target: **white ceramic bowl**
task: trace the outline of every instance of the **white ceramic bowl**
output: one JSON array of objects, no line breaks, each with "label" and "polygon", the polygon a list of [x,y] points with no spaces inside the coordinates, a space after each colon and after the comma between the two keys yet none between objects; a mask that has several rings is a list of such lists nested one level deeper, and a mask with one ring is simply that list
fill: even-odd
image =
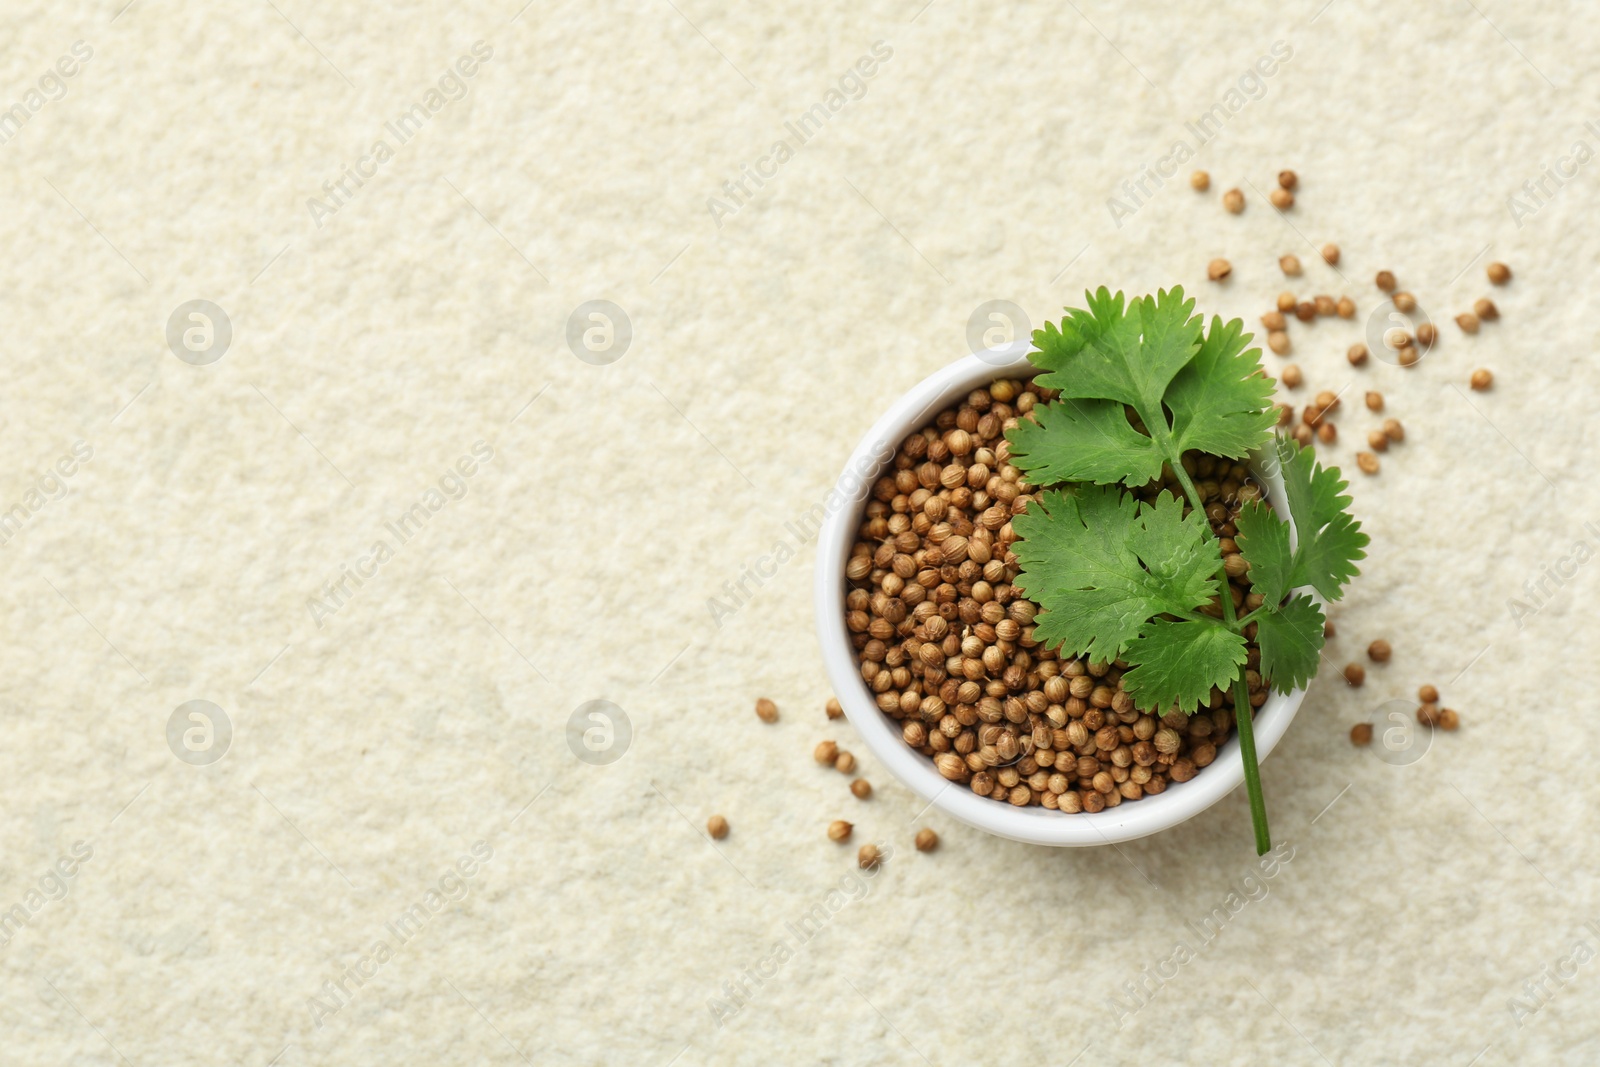
[{"label": "white ceramic bowl", "polygon": [[[841,705],[871,752],[893,775],[942,813],[981,830],[1016,841],[1053,846],[1103,845],[1140,838],[1177,825],[1205,810],[1244,782],[1236,732],[1220,750],[1215,761],[1188,782],[1172,784],[1163,792],[1096,813],[1068,814],[1036,806],[1022,808],[976,795],[965,785],[944,780],[928,758],[904,744],[898,725],[881,711],[861,675],[845,622],[845,567],[873,481],[888,466],[900,444],[953,402],[1001,377],[1028,377],[1033,371],[1025,355],[1002,357],[992,350],[983,356],[970,355],[929,376],[894,403],[855,449],[839,481],[820,534],[814,586],[817,625],[827,676]],[[1275,747],[1300,707],[1305,689],[1283,695],[1273,692],[1253,720],[1258,757],[1263,760]],[[1254,468],[1272,500],[1283,500],[1282,481],[1276,465],[1259,456]]]}]

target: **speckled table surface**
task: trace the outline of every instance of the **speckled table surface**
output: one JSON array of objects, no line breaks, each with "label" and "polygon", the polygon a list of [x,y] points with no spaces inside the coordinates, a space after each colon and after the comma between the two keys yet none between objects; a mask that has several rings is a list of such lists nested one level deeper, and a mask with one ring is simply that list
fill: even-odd
[{"label": "speckled table surface", "polygon": [[[1589,609],[1600,507],[1584,466],[1594,461],[1596,206],[1597,11],[1499,0],[1407,10],[1373,2],[1010,5],[1004,13],[948,0],[818,4],[419,2],[376,8],[277,0],[230,5],[12,2],[0,17],[0,296],[8,374],[0,402],[0,812],[0,1023],[7,1064],[706,1064],[1593,1063],[1600,1054],[1600,893],[1591,853],[1600,790],[1588,768],[1599,635]],[[788,527],[825,493],[849,450],[893,396],[965,351],[973,310],[1006,299],[1038,323],[1092,284],[1140,292],[1175,283],[1252,324],[1280,289],[1352,295],[1360,314],[1293,329],[1305,392],[1349,389],[1335,446],[1374,546],[1299,718],[1263,771],[1280,856],[1268,875],[1252,853],[1242,792],[1178,829],[1116,849],[1044,851],[940,823],[858,750],[875,795],[863,803],[809,757],[830,726],[809,598],[812,546]],[[1390,268],[1443,328],[1440,347],[1414,369],[1344,360],[1378,300],[1375,270]],[[1387,762],[1346,737],[1428,681],[1465,722]],[[1352,472],[1375,389],[1408,429],[1374,478]],[[1514,265],[1500,320],[1465,338],[1449,319],[1485,294],[1490,260]],[[822,830],[840,816],[893,851],[870,880]],[[792,551],[729,615],[712,601],[780,543]],[[1334,670],[1382,635],[1395,656],[1352,690]],[[1298,204],[1280,216],[1262,195],[1285,165],[1301,173]],[[909,847],[924,823],[944,837],[931,855]],[[717,844],[700,832],[714,811],[733,825]],[[773,727],[751,713],[762,694],[782,706]],[[1292,251],[1308,268],[1286,283],[1275,261]],[[1234,263],[1225,285],[1205,281],[1212,256]],[[1237,218],[1217,202],[1234,185],[1249,199]],[[1184,181],[1196,165],[1215,176],[1203,197]],[[1314,256],[1325,240],[1344,249],[1337,271]],[[1490,392],[1465,388],[1478,366],[1497,374]]]}]

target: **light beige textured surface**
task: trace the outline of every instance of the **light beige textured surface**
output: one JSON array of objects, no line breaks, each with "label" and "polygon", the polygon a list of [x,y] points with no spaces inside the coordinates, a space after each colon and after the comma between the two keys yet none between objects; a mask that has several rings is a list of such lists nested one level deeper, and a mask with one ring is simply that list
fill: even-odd
[{"label": "light beige textured surface", "polygon": [[[1593,568],[1581,567],[1520,630],[1506,604],[1600,522],[1594,483],[1596,168],[1589,163],[1519,226],[1506,201],[1593,132],[1600,12],[1494,1],[1415,10],[1376,2],[1006,6],[914,0],[813,4],[421,2],[367,7],[294,1],[18,3],[0,14],[0,101],[20,101],[79,40],[93,55],[0,151],[6,386],[0,399],[0,502],[23,502],[26,522],[1,547],[0,908],[29,919],[0,949],[0,1057],[6,1064],[712,1064],[1591,1063],[1600,1058],[1600,962],[1562,963],[1600,911],[1595,865]],[[1396,655],[1353,692],[1327,668],[1264,774],[1275,833],[1294,858],[1256,880],[1242,793],[1179,830],[1115,850],[1045,851],[939,824],[939,852],[910,849],[919,803],[864,759],[876,795],[861,803],[808,756],[817,739],[852,735],[824,722],[805,547],[719,628],[706,606],[825,492],[847,452],[890,398],[965,349],[966,319],[983,300],[1012,299],[1039,320],[1094,283],[1140,291],[1181,281],[1211,310],[1255,319],[1282,285],[1275,258],[1292,250],[1310,265],[1299,291],[1350,292],[1368,313],[1375,269],[1391,267],[1443,325],[1443,346],[1414,371],[1344,363],[1358,323],[1294,328],[1307,393],[1347,387],[1339,462],[1372,424],[1358,397],[1381,388],[1409,435],[1353,493],[1375,544],[1328,653],[1337,666],[1382,634]],[[1403,769],[1349,746],[1348,726],[1431,680],[1467,723]],[[715,220],[706,200],[764,156],[879,40],[893,54],[746,205]],[[481,440],[494,456],[320,626],[307,603],[363,556]],[[1177,177],[1116,226],[1106,202],[1220,100],[1228,121],[1197,156],[1216,184],[1201,197]],[[223,759],[199,768],[175,759],[164,732],[175,707],[197,698],[225,708],[235,733]],[[568,751],[568,715],[596,697],[625,708],[637,732],[622,760],[590,767]],[[620,362],[594,367],[567,349],[568,314],[602,297],[626,308],[635,336]],[[191,298],[221,305],[235,334],[221,361],[196,368],[167,349],[166,319]],[[403,146],[384,130],[481,39],[493,57]],[[1482,266],[1497,257],[1517,268],[1498,322],[1466,339],[1447,320],[1487,289]],[[306,202],[388,136],[395,156],[318,227]],[[1111,1001],[1183,940],[1195,950],[1140,1011],[1119,1016]],[[894,851],[870,883],[822,829],[837,816]],[[742,977],[816,905],[828,921],[761,983]],[[91,451],[59,498],[29,509],[27,492],[79,440]],[[1226,95],[1277,40],[1293,52],[1235,114]],[[435,914],[426,896],[478,840],[493,853]],[[1303,175],[1298,207],[1279,218],[1262,195],[1284,164]],[[371,974],[332,1015],[311,1003],[353,966]],[[1252,896],[1203,947],[1194,929],[1234,891]],[[416,904],[427,921],[403,946],[386,926]],[[741,979],[753,994],[719,1026],[717,1003]],[[1342,275],[1312,261],[1324,239],[1343,245]],[[1216,203],[1232,184],[1251,194],[1237,219]],[[734,827],[715,847],[699,831],[714,811]],[[1497,372],[1492,393],[1464,394],[1477,365]],[[1234,261],[1228,285],[1204,281],[1212,255]],[[759,694],[783,706],[775,727],[752,715]]]}]

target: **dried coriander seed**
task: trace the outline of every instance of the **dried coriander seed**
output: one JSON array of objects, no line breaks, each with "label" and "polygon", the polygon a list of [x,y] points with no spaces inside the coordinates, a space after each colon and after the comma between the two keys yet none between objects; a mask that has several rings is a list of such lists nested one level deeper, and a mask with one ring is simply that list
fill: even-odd
[{"label": "dried coriander seed", "polygon": [[856,765],[856,759],[849,751],[840,751],[837,756],[834,762],[834,768],[840,772],[846,774],[850,774],[854,772]]},{"label": "dried coriander seed", "polygon": [[1337,427],[1332,421],[1322,421],[1318,427],[1316,432],[1318,440],[1325,444],[1332,444],[1336,442],[1337,438]]},{"label": "dried coriander seed", "polygon": [[880,851],[875,844],[867,843],[858,850],[858,866],[862,869],[871,869],[877,866],[880,860]]},{"label": "dried coriander seed", "polygon": [[1284,366],[1279,379],[1288,389],[1298,388],[1303,382],[1302,370],[1295,364],[1289,364]]},{"label": "dried coriander seed", "polygon": [[1374,729],[1370,723],[1359,723],[1352,726],[1349,736],[1352,744],[1358,746],[1365,746],[1371,743]]},{"label": "dried coriander seed", "polygon": [[1207,171],[1201,170],[1197,170],[1192,173],[1189,180],[1192,189],[1201,192],[1208,190],[1210,186],[1210,177]]},{"label": "dried coriander seed", "polygon": [[1408,313],[1416,309],[1416,301],[1414,295],[1406,291],[1401,291],[1393,294],[1391,300],[1397,310]]},{"label": "dried coriander seed", "polygon": [[819,764],[830,765],[834,763],[840,753],[837,744],[831,740],[824,740],[817,745],[814,750],[814,758]]},{"label": "dried coriander seed", "polygon": [[1436,343],[1437,337],[1437,331],[1431,322],[1418,325],[1416,333],[1417,343],[1424,347],[1430,347]]},{"label": "dried coriander seed", "polygon": [[851,782],[850,786],[850,790],[853,795],[859,799],[866,799],[870,797],[872,793],[872,788],[869,782],[865,779],[858,778]]},{"label": "dried coriander seed", "polygon": [[915,846],[918,851],[927,852],[936,848],[939,843],[939,838],[936,832],[929,828],[922,828],[915,836]]},{"label": "dried coriander seed", "polygon": [[1392,655],[1392,649],[1390,643],[1385,639],[1379,638],[1369,644],[1367,651],[1369,657],[1372,661],[1381,663],[1389,661]]},{"label": "dried coriander seed", "polygon": [[1458,327],[1465,333],[1470,335],[1478,333],[1480,326],[1480,320],[1474,312],[1464,312],[1454,317]]},{"label": "dried coriander seed", "polygon": [[1346,319],[1350,319],[1354,317],[1357,310],[1353,300],[1347,296],[1340,296],[1336,305],[1336,312],[1339,317]]},{"label": "dried coriander seed", "polygon": [[1402,367],[1410,367],[1416,364],[1420,360],[1420,355],[1416,347],[1408,344],[1400,348],[1397,353],[1397,362]]},{"label": "dried coriander seed", "polygon": [[1280,188],[1286,190],[1292,190],[1296,188],[1298,181],[1296,173],[1292,170],[1286,169],[1278,173],[1277,180]]},{"label": "dried coriander seed", "polygon": [[1399,420],[1392,418],[1384,420],[1383,427],[1384,433],[1392,442],[1399,443],[1404,441],[1405,437],[1405,432],[1403,426]]},{"label": "dried coriander seed", "polygon": [[1480,320],[1485,322],[1498,320],[1499,312],[1493,301],[1487,298],[1481,298],[1474,302],[1474,312]]},{"label": "dried coriander seed", "polygon": [[1299,276],[1302,272],[1302,267],[1298,257],[1292,254],[1285,254],[1279,258],[1280,271],[1287,276]]},{"label": "dried coriander seed", "polygon": [[1347,352],[1347,359],[1350,364],[1354,366],[1358,366],[1364,364],[1369,356],[1369,351],[1366,345],[1361,343],[1357,343],[1350,346]]},{"label": "dried coriander seed", "polygon": [[1459,728],[1460,722],[1459,714],[1453,709],[1444,708],[1439,710],[1437,717],[1437,725],[1447,731],[1453,731]]},{"label": "dried coriander seed", "polygon": [[1317,310],[1315,302],[1310,300],[1305,300],[1299,302],[1295,307],[1294,312],[1297,318],[1303,322],[1311,322],[1316,318]]},{"label": "dried coriander seed", "polygon": [[1392,293],[1396,287],[1396,280],[1394,274],[1387,270],[1383,270],[1376,273],[1375,283],[1377,288],[1387,293]]},{"label": "dried coriander seed", "polygon": [[1367,391],[1365,395],[1365,403],[1367,408],[1372,411],[1377,412],[1384,410],[1384,398],[1380,391]]},{"label": "dried coriander seed", "polygon": [[1277,355],[1286,355],[1291,349],[1291,343],[1288,334],[1281,330],[1275,330],[1268,333],[1268,346]]},{"label": "dried coriander seed", "polygon": [[1374,453],[1362,451],[1356,454],[1357,467],[1365,474],[1373,475],[1379,472],[1380,466],[1378,458]]},{"label": "dried coriander seed", "polygon": [[1422,704],[1417,708],[1416,715],[1417,720],[1420,724],[1432,727],[1438,725],[1439,717],[1439,710],[1434,704]]},{"label": "dried coriander seed", "polygon": [[779,713],[777,705],[768,698],[761,698],[756,701],[755,710],[758,717],[762,721],[769,724],[778,721]]},{"label": "dried coriander seed", "polygon": [[1297,305],[1297,297],[1291,292],[1283,291],[1276,297],[1276,306],[1279,311],[1286,313],[1293,312]]},{"label": "dried coriander seed", "polygon": [[1437,703],[1439,700],[1439,693],[1436,687],[1430,684],[1423,684],[1418,691],[1418,699],[1423,703]]},{"label": "dried coriander seed", "polygon": [[1293,207],[1295,196],[1288,190],[1280,187],[1271,191],[1269,195],[1269,199],[1275,208],[1281,211],[1286,211]]},{"label": "dried coriander seed", "polygon": [[837,698],[829,698],[825,706],[826,717],[830,720],[836,720],[842,718],[844,713],[841,705]]},{"label": "dried coriander seed", "polygon": [[1320,251],[1323,259],[1328,265],[1337,265],[1340,259],[1340,250],[1337,244],[1329,243],[1323,246]]},{"label": "dried coriander seed", "polygon": [[1373,430],[1368,432],[1367,439],[1369,447],[1373,452],[1382,452],[1387,451],[1390,443],[1389,438],[1380,430]]},{"label": "dried coriander seed", "polygon": [[1310,426],[1303,423],[1298,425],[1291,431],[1291,435],[1301,447],[1310,447],[1315,439],[1315,435]]},{"label": "dried coriander seed", "polygon": [[827,828],[827,835],[833,842],[843,842],[849,839],[853,830],[853,824],[844,820],[833,820]]},{"label": "dried coriander seed", "polygon": [[1318,316],[1327,317],[1336,315],[1337,305],[1332,295],[1320,294],[1313,297]]},{"label": "dried coriander seed", "polygon": [[1223,205],[1227,211],[1233,214],[1239,214],[1245,209],[1245,196],[1238,188],[1233,188],[1223,194],[1222,201]]},{"label": "dried coriander seed", "polygon": [[1266,313],[1260,318],[1263,326],[1270,331],[1281,331],[1285,329],[1285,320],[1281,312],[1274,310]]},{"label": "dried coriander seed", "polygon": [[1504,285],[1512,278],[1512,271],[1505,263],[1496,261],[1489,264],[1486,269],[1488,279],[1495,285]]},{"label": "dried coriander seed", "polygon": [[1353,662],[1346,665],[1343,670],[1344,677],[1349,685],[1353,687],[1358,687],[1364,684],[1365,678],[1365,668],[1358,663]]},{"label": "dried coriander seed", "polygon": [[1493,375],[1489,370],[1480,368],[1476,370],[1471,374],[1469,382],[1471,388],[1476,391],[1484,391],[1491,387],[1493,380]]},{"label": "dried coriander seed", "polygon": [[1214,258],[1207,264],[1207,278],[1212,281],[1218,281],[1226,279],[1231,273],[1231,264],[1225,258]]},{"label": "dried coriander seed", "polygon": [[712,838],[718,840],[724,839],[729,833],[729,824],[725,817],[717,813],[707,820],[707,831]]}]

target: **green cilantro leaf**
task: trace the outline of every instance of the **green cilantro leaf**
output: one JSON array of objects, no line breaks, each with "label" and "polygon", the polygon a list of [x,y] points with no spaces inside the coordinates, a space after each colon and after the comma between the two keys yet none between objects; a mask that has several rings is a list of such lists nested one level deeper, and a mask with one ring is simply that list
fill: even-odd
[{"label": "green cilantro leaf", "polygon": [[1123,688],[1145,708],[1169,708],[1174,704],[1189,714],[1217,687],[1226,689],[1247,661],[1246,639],[1219,621],[1196,619],[1177,621],[1156,620],[1145,627],[1143,634],[1129,645],[1123,658],[1135,666],[1123,676]]},{"label": "green cilantro leaf", "polygon": [[1164,400],[1172,415],[1173,433],[1180,451],[1192,449],[1237,459],[1246,455],[1265,440],[1276,421],[1277,411],[1270,405],[1275,383],[1262,372],[1259,349],[1246,349],[1252,336],[1244,334],[1241,320],[1225,323],[1215,316],[1195,358],[1174,378]]},{"label": "green cilantro leaf", "polygon": [[1256,500],[1246,505],[1241,511],[1236,522],[1238,533],[1235,539],[1240,553],[1250,566],[1249,573],[1253,591],[1261,595],[1265,604],[1275,607],[1280,604],[1288,589],[1295,562],[1290,543],[1290,525],[1262,502]]},{"label": "green cilantro leaf", "polygon": [[1097,484],[1146,483],[1159,477],[1164,458],[1156,442],[1129,423],[1124,405],[1116,401],[1072,399],[1034,408],[1036,421],[1021,420],[1010,433],[1011,461],[1029,474],[1035,484],[1055,484],[1065,482],[1091,482]]},{"label": "green cilantro leaf", "polygon": [[1256,638],[1260,651],[1261,674],[1280,692],[1287,693],[1307,683],[1316,671],[1324,638],[1324,617],[1320,607],[1309,595],[1301,594],[1294,597],[1280,609],[1265,612],[1256,617],[1257,633]]},{"label": "green cilantro leaf", "polygon": [[1021,569],[1016,584],[1045,609],[1037,617],[1037,639],[1070,655],[1087,655],[1100,660],[1116,660],[1156,615],[1189,613],[1218,594],[1217,549],[1201,512],[1183,516],[1183,503],[1166,493],[1148,505],[1114,487],[1083,487],[1073,494],[1046,492],[1039,505],[1013,518]]},{"label": "green cilantro leaf", "polygon": [[1160,292],[1156,298],[1140,297],[1125,305],[1122,293],[1112,296],[1104,286],[1093,294],[1086,294],[1087,310],[1068,309],[1059,329],[1049,322],[1033,335],[1038,352],[1035,363],[1047,371],[1039,380],[1042,386],[1060,390],[1062,398],[1105,399],[1133,406],[1150,426],[1169,383],[1199,349],[1202,318],[1191,314],[1195,302],[1183,300],[1182,287]]},{"label": "green cilantro leaf", "polygon": [[1287,438],[1278,443],[1289,513],[1294,523],[1297,541],[1294,567],[1287,584],[1289,588],[1309,584],[1328,601],[1342,597],[1342,586],[1358,573],[1355,561],[1365,558],[1365,548],[1370,540],[1348,511],[1351,499],[1342,492],[1348,487],[1336,468],[1324,468],[1314,462],[1312,453]]}]

